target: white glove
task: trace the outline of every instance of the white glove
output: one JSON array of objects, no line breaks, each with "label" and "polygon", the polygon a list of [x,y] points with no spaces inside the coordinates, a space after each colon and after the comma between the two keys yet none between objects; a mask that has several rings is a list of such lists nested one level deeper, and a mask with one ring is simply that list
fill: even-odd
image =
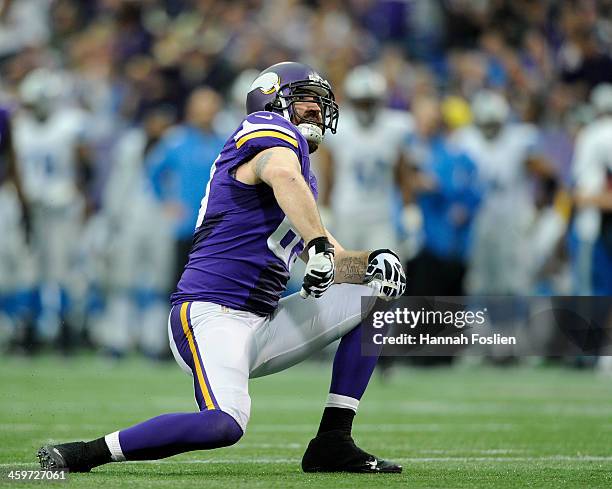
[{"label": "white glove", "polygon": [[369,284],[378,281],[381,298],[388,300],[399,297],[406,291],[406,277],[399,258],[396,253],[388,249],[380,249],[371,252],[368,258],[368,266],[365,277],[364,283]]},{"label": "white glove", "polygon": [[326,237],[320,237],[312,240],[308,243],[306,249],[309,257],[307,263],[302,287],[299,293],[304,299],[311,295],[316,298],[321,297],[324,292],[332,285],[335,273],[334,256],[334,250],[333,246]]}]

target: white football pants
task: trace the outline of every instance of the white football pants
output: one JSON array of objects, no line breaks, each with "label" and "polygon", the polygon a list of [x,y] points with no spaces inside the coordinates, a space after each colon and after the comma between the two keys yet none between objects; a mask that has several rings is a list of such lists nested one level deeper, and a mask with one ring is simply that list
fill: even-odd
[{"label": "white football pants", "polygon": [[235,310],[209,302],[187,302],[174,306],[171,312],[168,325],[170,346],[176,360],[183,370],[193,376],[196,401],[201,409],[219,409],[233,416],[244,431],[249,420],[251,403],[248,391],[248,380],[278,372],[297,364],[358,326],[362,318],[361,297],[369,297],[366,306],[368,311],[374,304],[378,290],[363,285],[335,284],[319,299],[303,299],[297,293],[282,299],[272,316],[262,317],[249,312]]}]

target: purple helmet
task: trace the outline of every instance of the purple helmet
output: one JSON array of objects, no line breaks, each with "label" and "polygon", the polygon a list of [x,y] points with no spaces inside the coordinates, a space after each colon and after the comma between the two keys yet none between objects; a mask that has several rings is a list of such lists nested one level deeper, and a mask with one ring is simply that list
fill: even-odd
[{"label": "purple helmet", "polygon": [[[309,66],[305,64],[294,62],[282,62],[271,66],[260,73],[256,80],[251,85],[247,98],[246,106],[248,114],[259,111],[268,111],[278,113],[290,121],[294,115],[298,121],[297,126],[303,123],[320,126],[323,134],[328,127],[332,133],[336,132],[339,114],[339,109],[330,85],[322,76]],[[321,109],[322,123],[301,117],[293,111],[293,104],[302,100],[316,102]]]}]

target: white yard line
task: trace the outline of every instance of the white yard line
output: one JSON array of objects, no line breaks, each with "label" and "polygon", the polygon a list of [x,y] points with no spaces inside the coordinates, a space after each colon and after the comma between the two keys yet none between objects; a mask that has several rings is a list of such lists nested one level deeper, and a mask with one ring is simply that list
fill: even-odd
[{"label": "white yard line", "polygon": [[[576,456],[562,455],[548,455],[550,456],[532,457],[455,457],[451,456],[443,457],[419,457],[393,458],[394,461],[402,463],[427,463],[460,462],[464,463],[481,462],[507,463],[518,462],[557,462],[561,461],[582,462],[612,462],[612,456],[603,456],[581,455]],[[159,464],[163,465],[168,464],[190,465],[195,464],[300,464],[300,458],[265,458],[232,458],[201,460],[178,460],[176,461],[168,460],[132,462],[142,464]],[[0,468],[13,467],[37,466],[33,463],[16,462],[14,463],[0,463]]]}]

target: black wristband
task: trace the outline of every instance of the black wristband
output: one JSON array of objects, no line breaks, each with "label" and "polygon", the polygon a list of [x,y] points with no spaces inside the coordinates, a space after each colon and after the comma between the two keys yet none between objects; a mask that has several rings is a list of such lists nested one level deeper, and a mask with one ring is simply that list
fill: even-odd
[{"label": "black wristband", "polygon": [[310,250],[314,250],[312,254],[328,253],[334,256],[334,248],[326,236],[322,236],[313,239],[309,241],[306,247],[308,251],[309,257],[311,254]]}]

